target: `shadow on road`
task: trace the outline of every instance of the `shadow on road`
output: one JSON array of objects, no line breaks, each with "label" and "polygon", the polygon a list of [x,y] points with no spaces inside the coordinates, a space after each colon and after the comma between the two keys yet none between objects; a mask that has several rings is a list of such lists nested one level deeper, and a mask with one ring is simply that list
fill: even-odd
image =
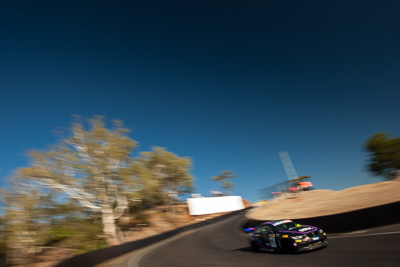
[{"label": "shadow on road", "polygon": [[[281,218],[284,219],[292,219],[302,224],[309,225],[314,225],[322,228],[329,233],[340,233],[371,228],[381,226],[400,223],[400,202],[396,202],[390,204],[358,210],[339,214],[309,218],[302,219],[288,218]],[[263,222],[268,221],[268,217],[263,220],[249,220],[244,224],[242,228],[257,226]]]},{"label": "shadow on road", "polygon": [[285,255],[300,255],[312,253],[321,250],[328,248],[326,247],[321,247],[310,251],[306,251],[294,253],[287,253],[271,251],[266,251],[254,252],[249,245],[248,247],[244,247],[232,250],[230,250],[234,252],[238,251],[250,253],[256,254],[261,253],[269,254],[274,255],[272,254]]}]

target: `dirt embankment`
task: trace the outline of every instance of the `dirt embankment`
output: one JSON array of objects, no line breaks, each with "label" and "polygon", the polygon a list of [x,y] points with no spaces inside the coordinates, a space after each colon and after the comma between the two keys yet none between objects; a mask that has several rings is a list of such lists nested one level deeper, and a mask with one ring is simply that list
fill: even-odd
[{"label": "dirt embankment", "polygon": [[[128,216],[123,218],[119,221],[119,225],[123,232],[126,242],[134,241],[146,238],[163,233],[188,225],[193,224],[229,213],[230,212],[226,212],[204,215],[193,216],[189,214],[188,206],[185,204],[173,206],[173,211],[168,214],[161,208],[150,211],[147,212],[147,216],[146,223],[137,224]],[[51,247],[45,247],[42,252],[33,259],[36,262],[32,262],[29,266],[36,267],[49,267],[54,266],[60,262],[75,255],[76,254],[73,249],[63,247],[63,242],[60,242],[57,246]],[[245,208],[251,207],[251,201],[243,200]],[[17,267],[27,266],[25,265],[18,265]]]},{"label": "dirt embankment", "polygon": [[260,220],[274,220],[290,218],[291,219],[298,219],[316,217],[341,213],[368,208],[387,204],[391,203],[400,202],[400,180],[394,180],[358,186],[338,191],[326,190],[322,189],[302,192],[288,195],[284,198],[273,203],[264,205],[248,212],[246,216],[251,219]]}]

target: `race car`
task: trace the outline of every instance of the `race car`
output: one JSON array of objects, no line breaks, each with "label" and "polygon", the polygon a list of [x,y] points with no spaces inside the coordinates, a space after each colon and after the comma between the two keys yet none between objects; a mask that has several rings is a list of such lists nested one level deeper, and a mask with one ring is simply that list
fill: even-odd
[{"label": "race car", "polygon": [[248,234],[248,239],[251,247],[254,252],[258,252],[259,250],[292,253],[307,251],[327,246],[328,245],[326,233],[321,229],[315,226],[306,225],[302,225],[291,220],[277,220],[265,222],[256,227],[252,227],[244,229]]}]

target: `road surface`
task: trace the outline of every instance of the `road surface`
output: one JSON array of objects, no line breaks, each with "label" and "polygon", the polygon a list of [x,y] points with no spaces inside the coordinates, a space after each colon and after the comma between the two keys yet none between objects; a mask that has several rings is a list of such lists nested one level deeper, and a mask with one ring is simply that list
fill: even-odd
[{"label": "road surface", "polygon": [[174,266],[178,267],[219,266],[239,267],[246,266],[350,266],[400,266],[400,224],[391,225],[343,234],[328,235],[329,244],[327,248],[295,255],[263,252],[253,253],[248,246],[245,233],[240,230],[245,221],[244,212],[216,223],[176,237],[132,253],[113,265],[121,267],[143,267]]}]

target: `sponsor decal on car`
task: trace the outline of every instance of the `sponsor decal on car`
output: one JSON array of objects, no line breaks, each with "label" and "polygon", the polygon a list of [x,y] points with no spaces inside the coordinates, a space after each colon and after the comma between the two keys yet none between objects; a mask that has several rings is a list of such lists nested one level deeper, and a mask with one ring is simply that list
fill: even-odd
[{"label": "sponsor decal on car", "polygon": [[319,240],[319,237],[317,236],[312,238],[314,241]]},{"label": "sponsor decal on car", "polygon": [[300,229],[297,231],[301,232],[305,232],[310,230],[314,230],[314,228],[312,227],[307,227],[305,228]]},{"label": "sponsor decal on car", "polygon": [[282,238],[288,238],[288,235],[282,235]]},{"label": "sponsor decal on car", "polygon": [[291,220],[282,220],[284,221],[279,221],[272,224],[273,226],[277,226],[285,223],[292,222]]}]

